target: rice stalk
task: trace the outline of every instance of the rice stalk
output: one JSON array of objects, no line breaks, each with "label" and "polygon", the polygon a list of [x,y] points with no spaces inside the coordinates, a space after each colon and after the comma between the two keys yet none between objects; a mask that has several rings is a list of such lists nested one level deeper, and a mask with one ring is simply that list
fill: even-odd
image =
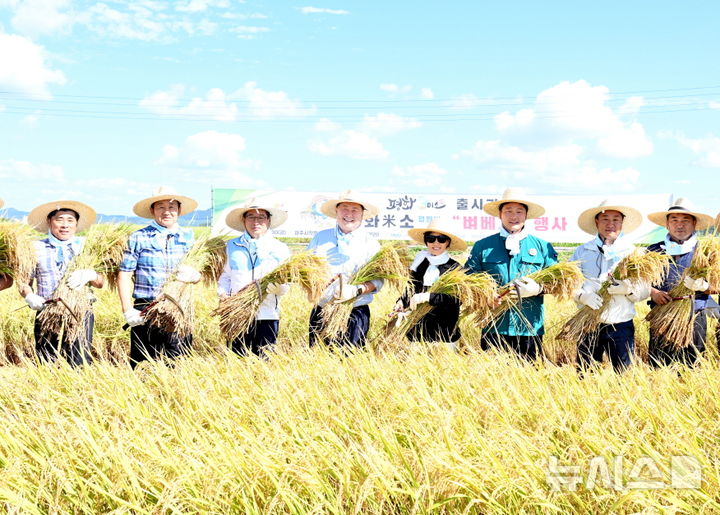
[{"label": "rice stalk", "polygon": [[0,224],[0,275],[10,276],[19,285],[28,284],[37,262],[36,252],[33,243],[37,234],[34,229],[22,223],[3,220]]},{"label": "rice stalk", "polygon": [[221,301],[218,308],[211,313],[220,318],[220,327],[223,334],[228,341],[233,341],[239,336],[246,333],[256,318],[261,304],[267,293],[268,284],[297,284],[303,289],[311,301],[316,302],[322,294],[327,282],[329,272],[327,261],[323,258],[315,255],[311,252],[305,251],[291,256],[281,264],[263,277],[249,284],[233,295]]},{"label": "rice stalk", "polygon": [[[348,282],[353,285],[360,285],[371,280],[383,280],[388,286],[396,288],[402,293],[406,292],[410,283],[409,266],[411,262],[408,247],[403,243],[388,243],[383,245],[377,253],[354,273]],[[329,302],[322,307],[321,313],[323,329],[320,336],[328,341],[335,340],[347,331],[350,316],[355,298],[344,302]],[[335,280],[342,286],[343,277],[338,275]]]},{"label": "rice stalk", "polygon": [[[167,278],[154,302],[147,309],[144,315],[146,322],[168,332],[177,333],[180,338],[184,338],[192,333],[194,316],[194,304],[192,300],[194,285],[177,280],[177,267]],[[205,235],[198,238],[177,266],[186,265],[202,273],[212,268],[217,249],[217,242],[210,243],[214,238]]]},{"label": "rice stalk", "polygon": [[661,336],[668,346],[674,349],[681,349],[693,344],[693,325],[697,315],[694,311],[694,300],[696,292],[686,287],[683,280],[687,277],[707,279],[710,291],[718,291],[720,287],[720,242],[713,233],[709,236],[699,238],[696,246],[691,265],[684,270],[678,283],[670,289],[668,293],[673,300],[663,305],[657,305],[652,308],[646,317],[651,331]]},{"label": "rice stalk", "polygon": [[[452,296],[458,300],[461,307],[459,320],[469,315],[474,315],[484,318],[492,311],[497,295],[497,284],[491,275],[484,272],[468,274],[466,269],[458,267],[440,275],[427,291],[431,294],[442,294]],[[422,320],[434,308],[428,303],[424,303],[410,311],[401,312],[396,320],[391,320],[388,325],[386,345],[391,347],[399,344],[408,332]]]},{"label": "rice stalk", "polygon": [[596,331],[601,321],[604,310],[608,307],[611,297],[607,290],[616,280],[627,281],[632,287],[639,288],[660,282],[667,273],[671,260],[670,256],[654,252],[649,252],[644,249],[635,249],[627,256],[621,260],[612,272],[612,278],[605,281],[601,284],[597,293],[602,299],[602,305],[600,309],[595,310],[587,306],[583,306],[566,322],[556,337],[569,342],[580,342],[584,336]]},{"label": "rice stalk", "polygon": [[217,236],[208,239],[205,245],[208,254],[207,261],[204,267],[199,270],[206,285],[211,286],[217,283],[223,271],[226,261],[226,249],[228,238],[221,236]]},{"label": "rice stalk", "polygon": [[[573,294],[582,284],[584,280],[581,270],[577,262],[560,262],[527,275],[526,277],[535,281],[541,286],[543,294],[550,294],[556,297],[560,300],[568,300],[572,298]],[[502,286],[499,291],[500,303],[493,311],[492,319],[497,319],[510,309],[516,308],[518,303],[518,297],[512,294],[515,290],[515,282]]]}]

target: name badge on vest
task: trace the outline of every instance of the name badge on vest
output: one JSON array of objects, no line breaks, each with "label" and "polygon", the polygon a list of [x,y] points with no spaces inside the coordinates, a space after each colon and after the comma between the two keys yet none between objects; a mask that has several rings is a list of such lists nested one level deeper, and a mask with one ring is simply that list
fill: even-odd
[{"label": "name badge on vest", "polygon": [[532,248],[528,250],[529,255],[534,256],[537,254],[537,250],[534,248]]}]

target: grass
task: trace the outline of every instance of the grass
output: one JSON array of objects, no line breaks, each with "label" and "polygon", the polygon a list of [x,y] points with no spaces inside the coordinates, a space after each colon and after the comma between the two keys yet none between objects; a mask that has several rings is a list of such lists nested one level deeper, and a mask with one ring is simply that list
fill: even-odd
[{"label": "grass", "polygon": [[[0,392],[0,501],[8,512],[47,513],[169,513],[192,512],[233,513],[666,513],[720,513],[720,418],[718,358],[713,335],[707,362],[693,370],[667,369],[654,371],[641,364],[618,376],[608,365],[580,380],[571,365],[575,349],[553,337],[575,305],[549,299],[545,346],[549,361],[536,365],[520,363],[507,354],[478,351],[479,328],[463,324],[462,355],[441,347],[415,346],[403,354],[366,352],[342,355],[306,345],[310,305],[298,286],[283,298],[279,351],[266,360],[227,355],[216,320],[208,314],[218,305],[214,289],[204,286],[197,288],[195,355],[178,361],[172,369],[161,363],[145,363],[135,372],[112,363],[125,355],[128,343],[116,294],[102,290],[95,306],[97,364],[76,370],[63,365],[37,367],[27,364],[0,367],[4,387]],[[585,488],[553,493],[547,479],[547,460],[556,455],[561,465],[579,465],[585,480],[592,457],[605,456],[612,467],[612,456],[623,455],[627,464],[644,455],[654,458],[666,476],[671,455],[694,456],[703,465],[703,483],[698,490]],[[13,362],[32,351],[32,313],[26,307],[16,291],[0,292],[0,344]],[[386,312],[391,310],[398,293],[384,288],[372,306],[371,344],[378,343]],[[647,327],[644,307],[637,316],[639,358],[647,353]],[[623,485],[632,479],[627,465],[622,474]]]}]

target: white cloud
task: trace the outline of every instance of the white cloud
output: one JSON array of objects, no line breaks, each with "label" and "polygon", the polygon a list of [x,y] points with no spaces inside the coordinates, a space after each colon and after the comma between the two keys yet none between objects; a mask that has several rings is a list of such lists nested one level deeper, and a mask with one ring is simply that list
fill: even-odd
[{"label": "white cloud", "polygon": [[58,165],[38,164],[27,161],[23,161],[8,159],[4,160],[0,160],[0,178],[5,181],[12,182],[40,181],[51,182],[61,182],[65,177],[63,167]]},{"label": "white cloud", "polygon": [[187,12],[194,13],[207,11],[211,7],[215,7],[226,8],[230,5],[228,0],[191,0],[187,2],[188,3],[176,5],[175,9],[180,12]]},{"label": "white cloud", "polygon": [[340,125],[326,118],[324,118],[315,123],[315,130],[321,132],[326,132],[337,131],[341,129]]},{"label": "white cloud", "polygon": [[635,113],[645,101],[640,97],[630,97],[616,114],[607,104],[609,97],[609,89],[604,86],[591,86],[586,81],[580,80],[573,83],[565,81],[541,92],[537,97],[534,107],[521,109],[514,114],[507,112],[501,113],[495,117],[496,129],[509,141],[516,143],[529,143],[549,145],[565,144],[579,140],[586,139],[597,141],[597,151],[608,156],[623,158],[635,158],[650,155],[653,151],[653,144],[647,136],[642,125],[637,122],[624,122],[619,115]]},{"label": "white cloud", "polygon": [[720,109],[720,102],[710,102],[709,105],[710,108],[713,109]]},{"label": "white cloud", "polygon": [[442,185],[443,179],[448,172],[435,163],[427,163],[423,164],[405,167],[395,166],[392,171],[393,176],[402,178],[406,181],[418,187],[425,187],[438,186]]},{"label": "white cloud", "polygon": [[217,120],[218,121],[236,121],[239,115],[237,105],[231,101],[223,91],[217,88],[210,89],[205,98],[196,97],[190,100],[188,104],[181,106],[181,100],[185,92],[184,85],[173,85],[169,90],[156,92],[142,99],[139,105],[149,111],[160,115]]},{"label": "white cloud", "polygon": [[339,9],[317,8],[319,7],[306,6],[298,9],[304,14],[325,14],[340,15],[344,15],[351,14],[346,10]]},{"label": "white cloud", "polygon": [[492,176],[505,178],[508,182],[515,181],[527,183],[533,182],[551,186],[567,191],[582,191],[588,188],[628,191],[635,189],[641,173],[633,168],[614,169],[607,167],[600,167],[593,160],[585,158],[583,147],[574,143],[550,147],[538,150],[528,150],[506,144],[498,140],[481,141],[475,143],[472,149],[461,152],[457,157],[469,157],[475,162],[481,165],[484,172]]},{"label": "white cloud", "polygon": [[434,93],[432,89],[430,88],[421,88],[420,96],[422,99],[426,99],[429,100],[434,98]]},{"label": "white cloud", "polygon": [[74,17],[66,11],[72,6],[71,0],[25,0],[16,2],[10,6],[15,8],[15,12],[11,22],[14,29],[23,34],[34,36],[39,36],[57,33],[66,32],[71,28],[74,22]]},{"label": "white cloud", "polygon": [[258,118],[265,119],[280,117],[301,117],[311,115],[316,111],[315,107],[304,108],[299,101],[291,100],[286,93],[282,91],[267,91],[257,87],[256,82],[247,82],[243,87],[232,94],[232,98],[243,99],[247,100],[248,104],[248,110],[250,115]]},{"label": "white cloud", "polygon": [[346,156],[355,159],[383,159],[387,157],[388,153],[380,142],[376,139],[364,133],[354,130],[341,130],[334,133],[328,138],[322,141],[318,140],[313,140],[308,142],[307,147],[311,152],[326,156]]},{"label": "white cloud", "polygon": [[703,138],[689,138],[681,134],[675,137],[682,145],[689,149],[695,154],[699,155],[698,165],[711,168],[720,168],[720,137],[714,136],[710,136]]},{"label": "white cloud", "polygon": [[270,31],[270,29],[266,27],[252,26],[239,26],[231,29],[230,28],[230,32],[237,34],[239,38],[244,39],[254,39],[258,34],[265,33]]},{"label": "white cloud", "polygon": [[390,83],[384,83],[379,86],[379,89],[386,92],[395,94],[400,93],[407,93],[412,90],[412,86],[410,85],[401,86],[396,84]]},{"label": "white cloud", "polygon": [[[265,119],[270,119],[284,117],[301,117],[313,114],[316,110],[314,106],[306,108],[298,101],[292,100],[284,91],[267,91],[259,88],[255,82],[247,82],[243,87],[229,94],[218,88],[210,89],[205,98],[195,97],[186,104],[184,99],[186,88],[181,85],[173,85],[168,90],[155,92],[141,100],[140,106],[151,112],[162,115],[205,118],[220,121],[234,121],[243,116]],[[239,106],[245,107],[246,111],[242,113]]]},{"label": "white cloud", "polygon": [[421,127],[421,123],[413,118],[403,117],[395,114],[387,113],[379,113],[376,115],[366,115],[360,125],[360,130],[373,133],[379,135],[391,135],[406,130]]},{"label": "white cloud", "polygon": [[48,86],[52,84],[65,85],[66,79],[62,71],[50,69],[46,62],[47,56],[44,48],[21,36],[0,33],[0,88],[34,97],[45,99],[51,98]]}]

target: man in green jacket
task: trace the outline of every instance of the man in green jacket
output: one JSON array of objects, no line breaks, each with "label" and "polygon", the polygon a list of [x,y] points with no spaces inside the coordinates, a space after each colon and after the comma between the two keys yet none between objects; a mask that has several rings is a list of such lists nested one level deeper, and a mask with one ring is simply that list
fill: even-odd
[{"label": "man in green jacket", "polygon": [[519,299],[516,308],[507,311],[490,325],[484,328],[480,347],[484,350],[494,347],[513,351],[525,359],[534,360],[542,353],[542,340],[544,332],[544,306],[541,286],[527,275],[557,263],[557,254],[551,244],[529,233],[525,226],[526,220],[542,216],[544,208],[528,200],[516,190],[508,188],[500,200],[488,203],[484,207],[485,212],[500,219],[502,224],[500,232],[487,237],[475,243],[465,267],[471,272],[486,272],[492,275],[499,285],[514,284]]}]

